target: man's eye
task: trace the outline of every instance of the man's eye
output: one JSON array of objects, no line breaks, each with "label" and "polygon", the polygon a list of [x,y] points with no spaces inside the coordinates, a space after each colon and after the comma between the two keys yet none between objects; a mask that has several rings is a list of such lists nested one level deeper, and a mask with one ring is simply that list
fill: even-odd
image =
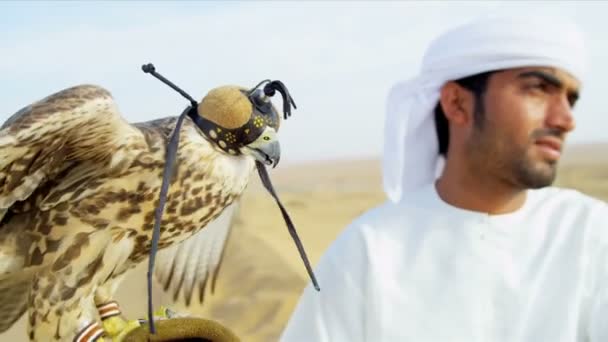
[{"label": "man's eye", "polygon": [[547,92],[549,90],[549,86],[547,83],[543,82],[538,82],[529,85],[529,88],[535,90],[539,90],[543,92]]},{"label": "man's eye", "polygon": [[575,109],[574,108],[578,99],[578,96],[574,95],[569,95],[568,97],[568,101],[570,105],[571,109]]}]

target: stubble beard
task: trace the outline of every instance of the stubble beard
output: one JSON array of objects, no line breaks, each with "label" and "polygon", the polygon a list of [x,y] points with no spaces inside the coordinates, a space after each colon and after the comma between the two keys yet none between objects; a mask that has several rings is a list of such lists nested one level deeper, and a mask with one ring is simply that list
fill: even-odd
[{"label": "stubble beard", "polygon": [[[514,161],[513,166],[513,171],[514,179],[523,187],[530,189],[537,189],[546,187],[551,185],[554,183],[557,173],[557,161],[544,161],[546,160],[535,161],[523,151],[520,158]],[[533,146],[528,145],[528,148],[532,148]]]},{"label": "stubble beard", "polygon": [[557,173],[557,162],[544,160],[535,160],[530,152],[534,146],[531,139],[529,143],[521,147],[507,137],[500,135],[498,129],[493,129],[487,121],[475,125],[472,136],[468,143],[469,154],[474,173],[481,179],[488,177],[494,177],[507,183],[512,187],[522,189],[537,189],[549,186],[554,183]]}]

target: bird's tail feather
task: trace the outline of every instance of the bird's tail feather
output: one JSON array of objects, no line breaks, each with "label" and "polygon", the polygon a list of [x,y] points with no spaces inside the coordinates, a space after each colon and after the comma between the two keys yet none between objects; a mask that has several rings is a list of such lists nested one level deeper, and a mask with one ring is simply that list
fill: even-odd
[{"label": "bird's tail feather", "polygon": [[9,329],[23,314],[27,310],[28,298],[31,287],[33,276],[26,276],[28,277],[8,278],[0,280],[0,333],[1,333]]}]

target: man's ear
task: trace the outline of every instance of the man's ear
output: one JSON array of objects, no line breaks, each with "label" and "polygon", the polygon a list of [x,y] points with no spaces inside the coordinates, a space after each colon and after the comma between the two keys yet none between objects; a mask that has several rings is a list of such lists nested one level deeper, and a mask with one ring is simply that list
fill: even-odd
[{"label": "man's ear", "polygon": [[473,121],[473,113],[475,102],[473,93],[453,81],[449,81],[441,88],[440,99],[440,103],[447,119],[451,124],[460,125],[465,125]]}]

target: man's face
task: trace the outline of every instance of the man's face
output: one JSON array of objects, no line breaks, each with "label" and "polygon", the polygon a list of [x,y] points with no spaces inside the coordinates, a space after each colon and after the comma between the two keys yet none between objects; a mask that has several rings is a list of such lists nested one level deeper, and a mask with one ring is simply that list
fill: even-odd
[{"label": "man's face", "polygon": [[540,188],[550,185],[555,180],[557,163],[560,157],[563,144],[567,133],[573,130],[575,125],[572,110],[578,96],[579,84],[577,80],[565,72],[554,68],[531,67],[505,70],[492,74],[488,80],[486,91],[483,97],[482,121],[472,126],[466,146],[473,167],[479,170],[487,170],[515,187],[524,188]]}]

